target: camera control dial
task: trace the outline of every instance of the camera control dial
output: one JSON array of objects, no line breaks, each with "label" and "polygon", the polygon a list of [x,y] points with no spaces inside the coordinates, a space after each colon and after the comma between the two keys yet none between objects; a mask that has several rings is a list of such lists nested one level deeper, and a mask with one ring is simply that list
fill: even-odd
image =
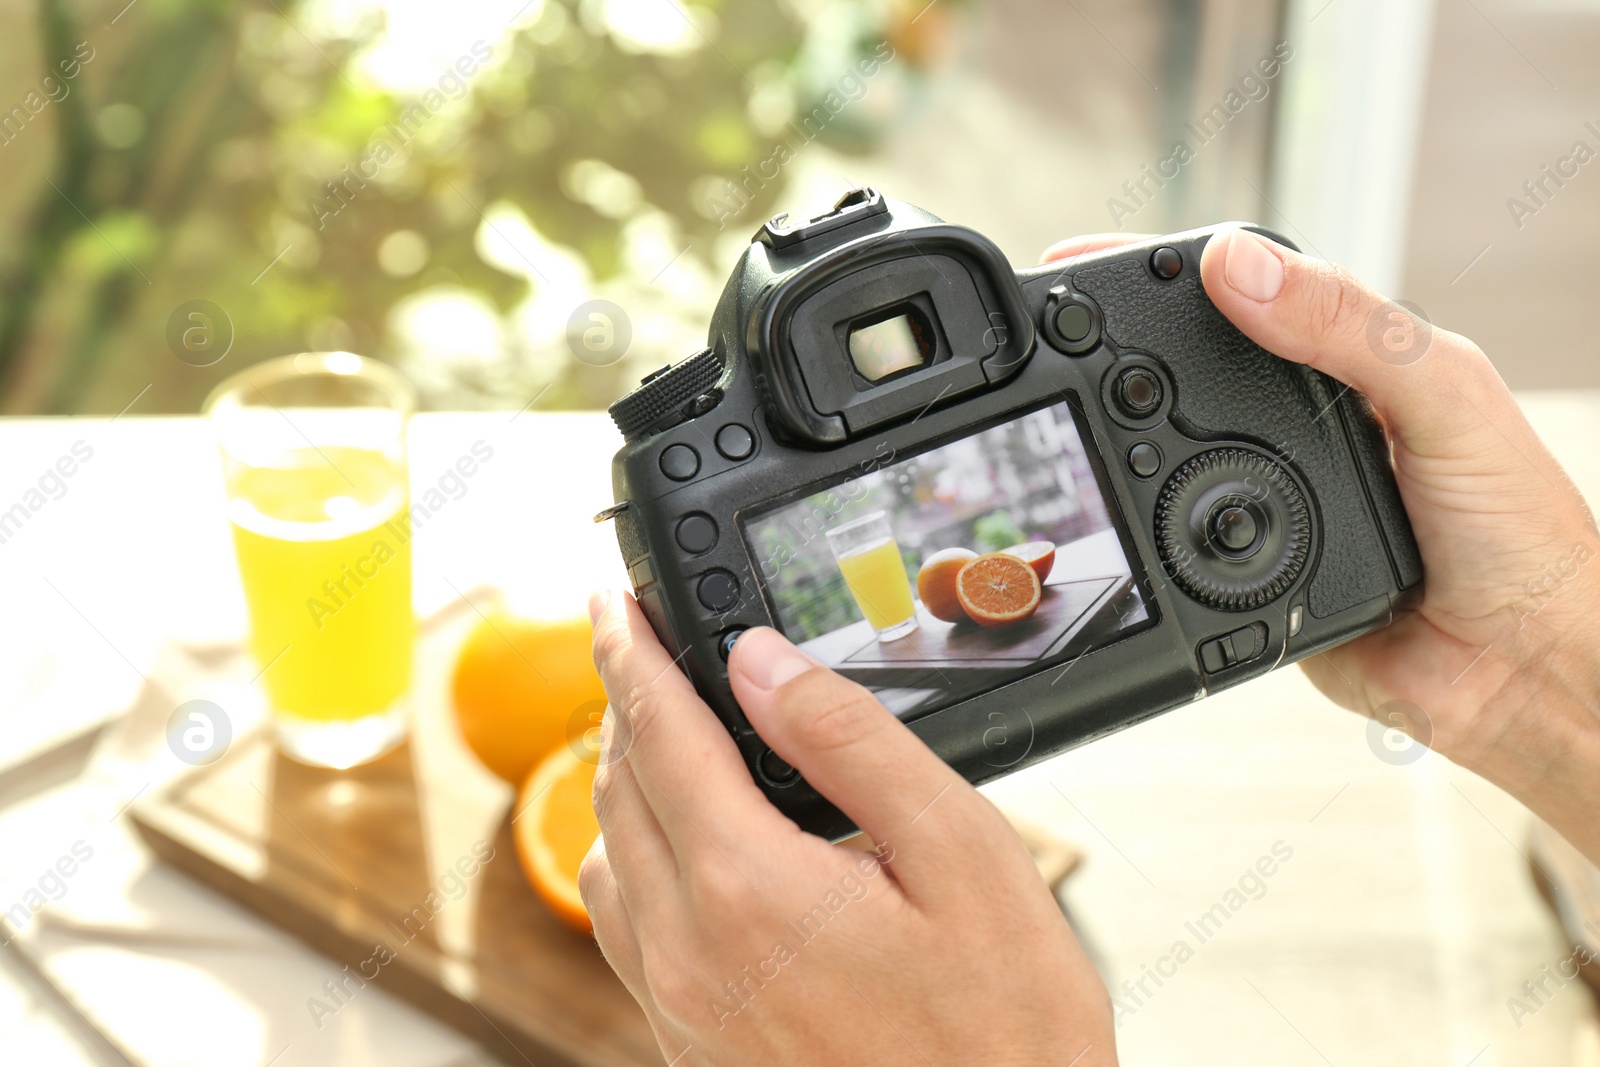
[{"label": "camera control dial", "polygon": [[718,395],[715,388],[723,373],[722,362],[711,349],[707,348],[677,363],[662,368],[645,377],[638,387],[611,405],[607,411],[625,439],[630,441],[649,432],[703,413],[715,404]]},{"label": "camera control dial", "polygon": [[1284,593],[1303,569],[1310,549],[1310,514],[1300,489],[1279,462],[1244,448],[1221,448],[1191,458],[1170,477],[1159,495],[1155,516],[1158,549],[1165,569],[1187,595],[1210,607],[1231,612],[1259,609]]}]

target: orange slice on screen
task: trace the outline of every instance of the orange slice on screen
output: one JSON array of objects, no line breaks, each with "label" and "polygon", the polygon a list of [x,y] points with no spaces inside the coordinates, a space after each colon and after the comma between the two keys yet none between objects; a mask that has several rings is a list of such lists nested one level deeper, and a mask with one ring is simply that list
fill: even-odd
[{"label": "orange slice on screen", "polygon": [[1056,546],[1052,542],[1040,540],[1019,544],[1003,550],[1005,554],[1017,557],[1030,565],[1037,575],[1041,583],[1046,581],[1054,565],[1056,554]]},{"label": "orange slice on screen", "polygon": [[1037,574],[1031,565],[1012,555],[1002,552],[980,556],[966,564],[958,574],[956,585],[958,597],[962,606],[973,620],[986,627],[998,627],[1019,621],[1033,614],[1041,599],[1042,585]]},{"label": "orange slice on screen", "polygon": [[519,791],[513,829],[517,855],[530,885],[557,917],[584,934],[592,933],[592,925],[578,890],[578,869],[601,831],[591,801],[595,766],[564,745],[554,750],[535,768]]}]

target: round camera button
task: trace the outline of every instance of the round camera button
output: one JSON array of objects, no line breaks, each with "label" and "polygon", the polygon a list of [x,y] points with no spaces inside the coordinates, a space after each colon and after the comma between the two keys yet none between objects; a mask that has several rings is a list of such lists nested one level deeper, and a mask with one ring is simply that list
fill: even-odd
[{"label": "round camera button", "polygon": [[1080,344],[1089,337],[1093,330],[1093,316],[1087,308],[1078,303],[1062,303],[1058,308],[1055,315],[1055,325],[1062,338],[1073,344]]},{"label": "round camera button", "polygon": [[762,755],[759,760],[761,773],[771,782],[776,785],[785,785],[798,778],[798,771],[769,748]]},{"label": "round camera button", "polygon": [[1158,473],[1161,467],[1162,457],[1160,450],[1154,445],[1148,442],[1139,442],[1132,446],[1128,453],[1128,464],[1133,473],[1142,478],[1149,478]]},{"label": "round camera button", "polygon": [[717,648],[721,659],[725,662],[729,660],[733,646],[739,637],[745,632],[745,628],[736,628],[721,635],[717,642]]},{"label": "round camera button", "polygon": [[1183,258],[1177,250],[1171,247],[1165,246],[1155,249],[1150,258],[1150,265],[1153,272],[1157,277],[1167,281],[1177,277],[1183,269]]},{"label": "round camera button", "polygon": [[722,427],[716,434],[715,443],[718,451],[726,458],[732,460],[741,460],[751,455],[755,447],[755,440],[750,430],[741,424],[732,423]]},{"label": "round camera button", "polygon": [[699,579],[696,589],[698,599],[705,608],[714,612],[724,612],[739,602],[739,587],[736,577],[725,571],[713,571],[704,575]]},{"label": "round camera button", "polygon": [[1101,318],[1098,308],[1091,299],[1063,285],[1050,289],[1050,299],[1043,314],[1042,329],[1049,342],[1058,350],[1068,355],[1083,355],[1095,349],[1101,338]]},{"label": "round camera button", "polygon": [[710,551],[718,542],[718,529],[716,523],[708,516],[696,512],[680,520],[675,529],[675,537],[678,544],[684,551],[697,555]]},{"label": "round camera button", "polygon": [[660,469],[668,477],[677,481],[686,481],[697,475],[700,465],[700,456],[691,446],[684,444],[674,444],[664,449],[659,458]]}]

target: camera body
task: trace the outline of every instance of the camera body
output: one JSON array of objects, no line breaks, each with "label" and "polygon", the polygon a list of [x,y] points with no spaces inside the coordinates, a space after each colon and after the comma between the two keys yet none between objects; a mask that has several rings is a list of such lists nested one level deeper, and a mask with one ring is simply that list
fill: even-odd
[{"label": "camera body", "polygon": [[821,662],[868,687],[961,775],[978,784],[1386,625],[1421,587],[1422,564],[1391,473],[1388,442],[1364,397],[1315,371],[1272,355],[1244,337],[1208,300],[1198,275],[1202,248],[1222,227],[1199,229],[1017,272],[986,237],[860,188],[825,215],[793,226],[781,214],[756,233],[714,312],[707,349],[653,375],[610,409],[626,441],[613,463],[616,533],[636,596],[656,633],[731,732],[764,794],[806,830],[838,838],[854,828],[753,732],[730,692],[725,658],[741,630],[774,625]]}]

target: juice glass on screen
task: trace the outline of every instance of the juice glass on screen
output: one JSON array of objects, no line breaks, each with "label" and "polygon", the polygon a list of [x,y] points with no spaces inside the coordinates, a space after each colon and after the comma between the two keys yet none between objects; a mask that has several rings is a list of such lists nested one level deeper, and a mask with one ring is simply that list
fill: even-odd
[{"label": "juice glass on screen", "polygon": [[414,640],[405,427],[416,401],[411,387],[393,369],[349,353],[317,353],[284,357],[252,366],[222,383],[205,403],[221,445],[230,520],[250,619],[250,646],[259,665],[280,749],[301,762],[343,769],[373,759],[397,745],[405,736]]},{"label": "juice glass on screen", "polygon": [[897,543],[885,513],[877,511],[843,524],[827,532],[828,541],[845,582],[863,615],[882,641],[891,641],[908,635],[918,627],[909,578]]}]

